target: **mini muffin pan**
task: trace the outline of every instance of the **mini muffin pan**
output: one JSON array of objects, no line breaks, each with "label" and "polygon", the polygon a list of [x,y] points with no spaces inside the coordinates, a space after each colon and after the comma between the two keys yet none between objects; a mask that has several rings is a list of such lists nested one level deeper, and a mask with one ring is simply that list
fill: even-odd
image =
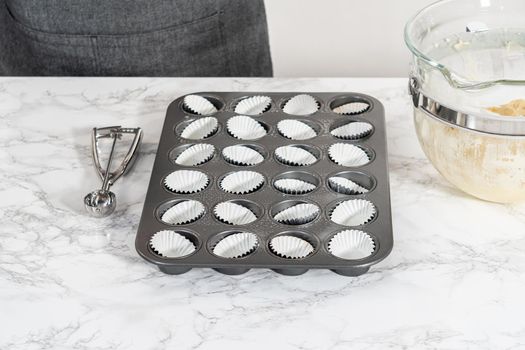
[{"label": "mini muffin pan", "polygon": [[358,93],[280,93],[204,92],[178,98],[169,105],[136,238],[136,249],[141,256],[167,274],[181,274],[193,268],[212,268],[224,274],[241,274],[253,268],[267,268],[286,275],[299,275],[311,269],[329,269],[344,276],[356,276],[366,273],[372,265],[382,260],[391,252],[393,245],[384,109],[378,99]]}]

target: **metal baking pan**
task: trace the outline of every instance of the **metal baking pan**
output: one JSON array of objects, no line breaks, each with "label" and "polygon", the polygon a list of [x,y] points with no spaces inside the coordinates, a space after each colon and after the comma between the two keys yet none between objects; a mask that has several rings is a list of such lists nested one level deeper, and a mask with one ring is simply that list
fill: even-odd
[{"label": "metal baking pan", "polygon": [[[391,252],[393,245],[384,109],[378,100],[370,96],[357,93],[307,93],[318,101],[319,109],[315,114],[304,116],[295,116],[284,113],[283,108],[287,101],[300,93],[244,92],[202,92],[196,94],[207,98],[219,111],[212,115],[219,120],[219,127],[214,135],[201,141],[183,139],[180,135],[180,130],[191,121],[202,117],[188,112],[183,103],[183,96],[169,104],[136,238],[136,249],[143,258],[159,267],[161,271],[170,274],[181,274],[193,268],[212,268],[224,274],[241,274],[253,268],[267,268],[286,275],[299,275],[311,269],[329,269],[344,276],[356,276],[366,273],[371,266],[382,260]],[[228,133],[226,125],[228,119],[236,115],[235,107],[241,99],[261,94],[271,98],[271,105],[263,114],[252,117],[267,127],[267,136],[254,141],[238,140]],[[342,259],[331,254],[328,245],[334,234],[347,229],[365,231],[373,240],[376,249],[367,257],[355,260]],[[377,212],[371,221],[357,227],[346,227],[330,221],[330,213],[339,202],[355,198],[365,199],[373,203]],[[179,169],[194,169],[205,173],[211,181],[204,190],[193,194],[174,194],[165,188],[163,181],[168,174]],[[150,240],[154,234],[164,230],[171,230],[179,233],[190,240],[196,248],[192,254],[179,258],[169,258],[162,256],[151,247]],[[220,202],[242,200],[258,209],[258,219],[246,225],[232,226],[217,220],[213,213],[214,206]],[[258,242],[256,249],[246,256],[235,258],[225,258],[214,255],[213,248],[220,240],[233,232],[251,232],[257,236]],[[253,170],[263,175],[265,180],[261,188],[252,193],[241,195],[230,194],[222,190],[219,184],[224,175],[238,170]],[[168,225],[159,219],[160,213],[174,203],[187,199],[196,200],[204,204],[205,214],[196,221],[181,225]],[[301,225],[287,225],[277,222],[273,218],[275,211],[297,201],[317,204],[321,211],[314,221]],[[268,243],[275,236],[288,234],[302,238],[310,243],[314,249],[308,256],[298,259],[284,258],[275,254]],[[350,143],[366,150],[371,159],[370,163],[363,166],[349,168],[337,164],[329,158],[328,149],[333,143]],[[318,180],[317,187],[314,191],[301,195],[282,194],[272,186],[276,178],[285,176],[291,172],[300,172]],[[230,164],[221,156],[221,150],[229,145],[253,145],[262,151],[266,159],[256,166],[242,167]],[[274,155],[276,147],[299,144],[306,146],[315,151],[318,161],[309,166],[297,167],[281,164]],[[174,154],[188,145],[202,143],[212,144],[217,149],[212,159],[203,164],[193,167],[179,166],[173,160]],[[313,122],[317,126],[318,136],[310,140],[296,141],[285,138],[278,131],[276,125],[281,119],[295,119]],[[361,139],[347,141],[338,139],[330,134],[330,130],[346,121],[365,121],[373,125],[373,133]],[[357,195],[347,195],[336,192],[329,186],[328,177],[343,172],[351,172],[355,180],[369,188],[369,192]],[[333,112],[334,108],[353,101],[360,101],[369,104],[368,111],[355,115],[341,115]]]}]

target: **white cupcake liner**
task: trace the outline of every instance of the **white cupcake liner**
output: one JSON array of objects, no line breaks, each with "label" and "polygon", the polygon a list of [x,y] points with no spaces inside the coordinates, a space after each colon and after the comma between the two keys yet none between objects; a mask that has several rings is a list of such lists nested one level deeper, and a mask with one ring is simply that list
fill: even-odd
[{"label": "white cupcake liner", "polygon": [[254,116],[261,115],[270,107],[271,103],[271,98],[267,96],[252,96],[241,100],[235,107],[235,113],[240,114]]},{"label": "white cupcake liner", "polygon": [[338,138],[348,140],[353,140],[362,138],[368,136],[372,132],[373,128],[371,124],[364,122],[353,122],[346,124],[335,129],[331,131],[331,135]]},{"label": "white cupcake liner", "polygon": [[281,235],[283,236],[274,237],[270,242],[270,250],[275,254],[281,257],[289,259],[300,259],[304,258],[313,253],[314,247],[310,243],[303,239],[298,237],[293,236]]},{"label": "white cupcake liner", "polygon": [[204,215],[205,209],[203,204],[198,201],[192,200],[184,200],[172,206],[161,215],[161,219],[164,223],[172,225],[178,225],[187,224],[195,221],[199,219]]},{"label": "white cupcake liner", "polygon": [[178,258],[186,256],[192,254],[196,249],[195,245],[188,239],[179,233],[174,231],[168,230],[164,230],[156,233],[152,236],[149,242],[150,247],[156,252],[163,257],[170,258]]},{"label": "white cupcake liner", "polygon": [[216,218],[225,223],[232,225],[244,225],[248,224],[257,220],[257,216],[248,208],[240,204],[235,203],[231,202],[223,202],[216,205],[214,209],[214,214]]},{"label": "white cupcake liner", "polygon": [[354,115],[363,113],[367,111],[370,107],[369,103],[363,102],[351,102],[346,104],[345,104],[333,109],[333,112],[343,115]]},{"label": "white cupcake liner", "polygon": [[282,146],[275,149],[275,154],[277,158],[281,163],[293,166],[306,166],[314,164],[318,160],[315,156],[308,151],[300,147],[296,146]]},{"label": "white cupcake liner", "polygon": [[213,145],[207,144],[196,144],[189,147],[179,154],[175,161],[176,164],[184,166],[196,166],[205,163],[210,160],[213,156],[215,149]]},{"label": "white cupcake liner", "polygon": [[330,159],[339,165],[349,167],[356,167],[365,165],[370,162],[370,158],[366,152],[362,149],[354,145],[348,144],[338,143],[331,146],[328,151]]},{"label": "white cupcake liner", "polygon": [[259,243],[257,236],[255,234],[247,232],[239,232],[227,236],[218,242],[213,249],[213,253],[219,257],[228,258],[232,258],[232,259],[244,257],[250,254],[255,251]]},{"label": "white cupcake liner", "polygon": [[287,101],[283,107],[283,111],[288,114],[293,115],[298,115],[303,116],[312,114],[318,111],[320,107],[319,104],[315,98],[309,95],[305,94],[301,94],[293,97]]},{"label": "white cupcake liner", "polygon": [[233,146],[229,146],[223,149],[222,153],[226,161],[230,163],[235,165],[248,166],[256,165],[264,161],[264,157],[257,151],[247,146],[239,145],[235,145]]},{"label": "white cupcake liner", "polygon": [[328,242],[328,249],[331,254],[337,257],[348,260],[359,260],[371,256],[375,250],[375,244],[371,236],[362,231],[356,230],[346,230],[338,233]]},{"label": "white cupcake liner", "polygon": [[185,108],[191,112],[195,114],[202,115],[211,115],[219,111],[217,109],[208,99],[198,95],[188,95],[184,97],[183,103]]},{"label": "white cupcake liner", "polygon": [[245,140],[253,140],[258,139],[264,137],[267,133],[266,129],[259,122],[252,118],[247,116],[234,116],[227,121],[227,129],[229,133],[233,136],[238,139]]},{"label": "white cupcake liner", "polygon": [[352,200],[349,200],[339,203],[330,214],[330,219],[335,223],[346,226],[361,226],[371,221],[374,217],[376,213],[376,208],[372,202],[362,199],[356,199]]},{"label": "white cupcake liner", "polygon": [[307,203],[300,203],[302,204],[297,204],[290,207],[281,211],[274,215],[274,220],[280,223],[291,225],[300,225],[308,223],[314,220],[318,215],[320,211],[319,207],[313,204]]},{"label": "white cupcake liner", "polygon": [[317,136],[316,131],[312,127],[305,123],[297,120],[286,119],[281,121],[277,124],[277,128],[280,134],[285,137],[289,139],[296,140],[306,140],[311,139]]},{"label": "white cupcake liner", "polygon": [[251,193],[259,189],[263,185],[264,181],[264,177],[259,173],[252,171],[239,171],[230,174],[226,176],[221,180],[220,185],[221,189],[228,193],[237,194],[246,194]]},{"label": "white cupcake liner", "polygon": [[164,180],[164,185],[171,191],[177,193],[183,194],[196,193],[202,191],[209,184],[209,179],[207,175],[199,171],[189,170],[178,170],[169,174]]},{"label": "white cupcake liner", "polygon": [[352,195],[368,193],[370,191],[366,188],[361,186],[353,181],[343,177],[335,176],[328,179],[330,185],[336,192],[349,195]]},{"label": "white cupcake liner", "polygon": [[204,117],[194,121],[187,125],[181,133],[181,137],[186,139],[197,140],[203,139],[207,138],[211,136],[217,131],[218,127],[218,122],[217,118],[213,117]]},{"label": "white cupcake liner", "polygon": [[274,182],[274,187],[278,190],[284,193],[293,195],[304,194],[311,192],[316,189],[315,185],[305,181],[297,179],[279,179]]}]

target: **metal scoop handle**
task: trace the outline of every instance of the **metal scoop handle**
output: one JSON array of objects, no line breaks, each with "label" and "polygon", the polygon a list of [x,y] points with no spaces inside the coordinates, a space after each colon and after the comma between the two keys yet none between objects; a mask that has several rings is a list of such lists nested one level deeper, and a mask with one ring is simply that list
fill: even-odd
[{"label": "metal scoop handle", "polygon": [[[137,156],[141,140],[143,134],[141,128],[123,128],[120,126],[110,126],[112,127],[97,128],[93,128],[92,137],[92,154],[95,167],[100,178],[104,182],[108,181],[106,186],[111,186],[123,175],[131,168]],[[135,135],[130,148],[124,159],[115,171],[110,172],[109,166],[107,170],[109,173],[106,177],[106,170],[101,166],[98,149],[98,140],[102,138],[108,138],[115,137],[121,140],[122,134],[133,134]]]}]

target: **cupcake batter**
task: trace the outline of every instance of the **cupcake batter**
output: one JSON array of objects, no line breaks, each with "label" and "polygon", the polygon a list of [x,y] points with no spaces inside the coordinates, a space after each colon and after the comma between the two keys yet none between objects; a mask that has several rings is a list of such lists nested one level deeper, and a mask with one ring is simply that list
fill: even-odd
[{"label": "cupcake batter", "polygon": [[525,99],[518,99],[510,102],[506,104],[499,106],[487,108],[488,111],[498,114],[502,116],[525,116]]}]

